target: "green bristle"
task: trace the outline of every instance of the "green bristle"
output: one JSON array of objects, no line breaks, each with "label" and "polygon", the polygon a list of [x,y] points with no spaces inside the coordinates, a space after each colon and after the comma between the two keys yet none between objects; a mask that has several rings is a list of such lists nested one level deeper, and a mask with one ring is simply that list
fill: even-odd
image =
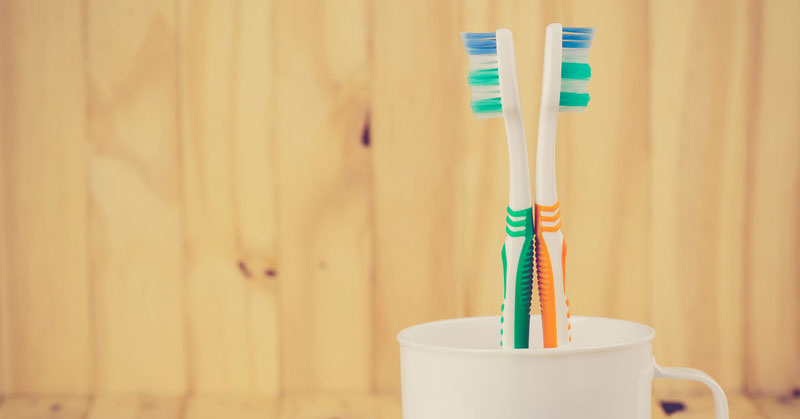
[{"label": "green bristle", "polygon": [[479,113],[502,112],[501,98],[496,98],[487,99],[483,100],[473,101],[472,100],[471,105],[473,112]]},{"label": "green bristle", "polygon": [[591,78],[591,68],[589,64],[568,62],[563,62],[561,70],[561,79],[573,79],[586,80]]},{"label": "green bristle", "polygon": [[577,93],[561,92],[560,97],[559,106],[566,107],[586,107],[590,99],[590,95],[587,93]]},{"label": "green bristle", "polygon": [[487,69],[470,71],[468,75],[468,83],[471,85],[476,86],[499,85],[499,78],[498,69]]}]

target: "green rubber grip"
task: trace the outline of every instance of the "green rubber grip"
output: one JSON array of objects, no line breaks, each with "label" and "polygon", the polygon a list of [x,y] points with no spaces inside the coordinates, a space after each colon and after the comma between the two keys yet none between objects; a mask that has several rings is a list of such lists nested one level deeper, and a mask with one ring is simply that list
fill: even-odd
[{"label": "green rubber grip", "polygon": [[[508,215],[506,219],[507,224],[506,229],[507,234],[512,237],[525,237],[524,243],[519,256],[516,274],[516,286],[514,292],[515,303],[514,318],[514,348],[529,348],[529,340],[530,310],[533,284],[534,252],[533,246],[534,232],[532,208],[517,211],[507,208]],[[507,264],[509,259],[504,245],[501,253],[503,265],[504,279],[504,301],[507,296]],[[511,227],[525,227],[520,230],[512,230]],[[521,220],[514,220],[510,217],[518,218],[525,217]]]}]

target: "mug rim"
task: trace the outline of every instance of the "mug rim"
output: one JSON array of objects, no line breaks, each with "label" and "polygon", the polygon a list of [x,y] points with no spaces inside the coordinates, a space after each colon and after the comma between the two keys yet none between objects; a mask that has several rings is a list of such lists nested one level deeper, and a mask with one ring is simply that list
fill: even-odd
[{"label": "mug rim", "polygon": [[[465,348],[451,347],[411,341],[406,335],[416,328],[431,325],[445,323],[457,323],[490,318],[499,318],[499,316],[475,316],[471,317],[465,317],[446,319],[416,324],[405,328],[399,332],[396,338],[401,347],[405,347],[442,352],[471,354],[513,356],[556,356],[592,352],[601,352],[621,349],[636,346],[643,343],[652,342],[655,336],[655,330],[651,326],[636,322],[622,319],[592,316],[572,316],[576,319],[597,319],[630,324],[647,329],[647,333],[643,336],[617,343],[585,347],[531,348],[523,348],[510,350],[501,348],[487,349]],[[530,316],[540,318],[539,314]]]}]

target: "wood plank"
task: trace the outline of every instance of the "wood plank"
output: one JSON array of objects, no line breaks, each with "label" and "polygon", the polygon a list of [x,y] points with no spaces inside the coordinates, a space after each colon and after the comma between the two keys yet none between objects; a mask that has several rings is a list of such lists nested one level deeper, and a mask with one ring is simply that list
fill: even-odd
[{"label": "wood plank", "polygon": [[251,397],[217,397],[209,396],[207,397],[195,397],[188,399],[185,414],[181,419],[216,419],[220,418],[233,419],[256,419],[275,418],[279,417],[280,407],[279,399],[272,397],[255,398]]},{"label": "wood plank", "polygon": [[95,348],[97,392],[144,392],[180,394],[186,387],[186,357],[184,321],[180,185],[178,167],[179,162],[175,6],[171,3],[151,0],[118,2],[88,1],[86,14],[91,154],[90,165],[92,278],[94,286],[93,325],[96,331]]},{"label": "wood plank", "polygon": [[[706,392],[690,395],[678,393],[670,395],[654,396],[653,401],[653,419],[706,419],[714,417],[714,407],[712,398],[710,392]],[[772,418],[772,416],[765,415],[756,402],[747,396],[739,394],[728,394],[729,406],[729,417],[732,419],[761,419]],[[683,408],[679,410],[669,410],[673,413],[668,414],[662,406],[662,401],[672,404],[672,408],[676,409],[679,405]]]},{"label": "wood plank", "polygon": [[[747,89],[751,68],[750,49],[746,47],[750,33],[748,2],[683,0],[677,3],[673,1],[654,1],[649,5],[651,75],[650,130],[652,234],[652,323],[658,334],[655,341],[655,354],[661,365],[680,365],[696,367],[706,371],[728,389],[740,389],[743,378],[743,353],[744,235],[743,230],[747,152],[747,118],[750,103]],[[664,388],[687,389],[686,382],[675,381],[665,384]]]},{"label": "wood plank", "polygon": [[[8,241],[4,234],[0,236],[0,406],[2,402],[2,395],[6,393],[6,379],[7,373],[6,346],[8,327],[5,320],[7,316],[6,309],[6,288],[8,284]],[[12,38],[10,28],[11,24],[0,25],[0,85],[5,93],[7,80],[11,80],[10,66],[7,62],[11,56]],[[0,151],[5,152],[5,144],[8,132],[10,109],[13,105],[9,99],[11,95],[0,95]],[[6,197],[8,188],[7,184],[8,172],[6,168],[7,164],[5,158],[0,157],[0,224],[5,232],[6,220]],[[7,17],[9,24],[13,15],[8,11],[12,3],[3,1],[0,5],[0,15]]]},{"label": "wood plank", "polygon": [[0,406],[0,419],[81,419],[85,417],[89,402],[86,397],[51,396],[17,396],[7,398]]},{"label": "wood plank", "polygon": [[193,397],[188,401],[185,418],[190,419],[220,418],[221,417],[234,419],[261,418],[308,419],[329,418],[370,419],[399,419],[401,415],[399,398],[394,395],[381,396],[359,395],[335,395],[306,394],[278,398],[264,397]]},{"label": "wood plank", "polygon": [[399,394],[387,394],[385,395],[379,395],[373,396],[375,400],[375,419],[402,419],[402,402]]},{"label": "wood plank", "polygon": [[797,390],[794,394],[788,395],[783,395],[778,397],[768,396],[755,398],[756,402],[768,418],[773,419],[795,419],[800,417],[800,390]]},{"label": "wood plank", "polygon": [[[2,402],[2,395],[6,393],[6,379],[7,374],[5,365],[7,364],[6,355],[6,347],[8,327],[6,323],[6,288],[8,284],[8,260],[9,254],[7,249],[8,245],[5,235],[0,235],[0,406]],[[5,89],[6,80],[10,79],[8,68],[6,61],[10,55],[8,44],[9,35],[8,30],[9,25],[1,25],[0,30],[0,85]],[[7,164],[4,158],[0,157],[0,224],[5,232],[6,209],[6,196],[8,187],[6,186],[7,172],[6,168]],[[5,151],[5,140],[7,132],[7,110],[10,106],[5,95],[0,95],[0,135],[0,151]],[[0,3],[0,15],[9,16],[6,12],[10,2]]]},{"label": "wood plank", "polygon": [[307,390],[361,391],[369,388],[371,309],[370,293],[372,276],[371,150],[368,146],[369,91],[366,1],[361,0],[319,2],[312,1],[277,2],[274,16],[274,73],[278,174],[278,199],[281,245],[277,274],[281,292],[282,345],[283,389],[289,393]]},{"label": "wood plank", "polygon": [[758,106],[748,150],[752,158],[748,183],[749,190],[747,214],[748,222],[746,252],[748,256],[747,321],[747,389],[754,393],[784,393],[800,386],[800,307],[797,303],[800,295],[800,225],[800,132],[800,54],[786,52],[786,46],[796,44],[800,39],[800,30],[791,17],[800,15],[800,3],[793,1],[760,3],[754,14],[758,31],[758,72],[753,84],[754,103]]},{"label": "wood plank", "polygon": [[1,280],[0,286],[2,327],[4,392],[88,392],[91,386],[88,261],[86,243],[87,218],[86,159],[86,130],[81,8],[80,1],[67,1],[51,4],[22,1],[5,1],[0,4],[0,58],[0,160],[3,201]]},{"label": "wood plank", "polygon": [[183,138],[182,157],[185,200],[187,268],[187,296],[191,353],[191,388],[195,394],[278,394],[280,382],[279,335],[277,271],[276,179],[277,171],[273,137],[271,69],[271,2],[253,1],[240,2],[180,2],[181,92]]},{"label": "wood plank", "polygon": [[[464,290],[455,248],[457,228],[456,218],[460,160],[462,156],[463,131],[456,122],[464,117],[466,98],[464,53],[457,36],[461,27],[456,0],[431,2],[385,2],[373,10],[373,83],[372,132],[374,160],[375,264],[372,380],[374,389],[393,390],[399,387],[399,352],[395,336],[403,328],[417,323],[464,315]],[[500,254],[498,247],[491,253]]]},{"label": "wood plank", "polygon": [[305,395],[301,396],[290,396],[282,399],[281,418],[302,419],[327,418],[370,419],[377,418],[376,399],[367,395],[340,396],[326,395]]},{"label": "wood plank", "polygon": [[184,400],[182,397],[143,397],[121,396],[105,396],[93,398],[88,414],[87,419],[181,419]]}]

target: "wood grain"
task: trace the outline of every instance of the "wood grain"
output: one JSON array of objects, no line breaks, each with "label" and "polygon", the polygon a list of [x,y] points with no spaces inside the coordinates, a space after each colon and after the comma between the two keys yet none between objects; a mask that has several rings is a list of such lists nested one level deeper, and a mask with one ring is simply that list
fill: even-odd
[{"label": "wood grain", "polygon": [[464,289],[455,251],[457,195],[460,180],[457,171],[462,155],[461,129],[456,122],[463,116],[464,101],[454,104],[456,97],[464,98],[463,49],[457,37],[460,26],[455,1],[385,3],[375,9],[373,26],[374,31],[373,96],[375,278],[372,379],[374,388],[384,391],[397,388],[399,381],[399,353],[395,338],[400,329],[416,323],[459,316],[464,313]]},{"label": "wood grain", "polygon": [[20,1],[5,1],[0,4],[0,52],[2,72],[0,76],[0,162],[3,199],[1,281],[0,286],[3,354],[2,367],[5,391],[30,393],[38,391],[87,393],[91,386],[91,362],[87,236],[86,143],[85,94],[80,2],[68,1],[50,5]]},{"label": "wood grain", "polygon": [[329,395],[317,396],[307,396],[286,397],[282,401],[281,418],[309,418],[379,418],[377,410],[376,399],[366,395],[356,396],[331,396]]},{"label": "wood grain", "polygon": [[87,397],[49,396],[19,396],[4,400],[0,408],[0,419],[80,419],[85,418],[89,403]]},{"label": "wood grain", "polygon": [[[691,395],[682,394],[669,396],[663,395],[654,395],[653,402],[653,419],[706,419],[714,416],[714,407],[712,398],[710,392],[707,391],[701,394]],[[729,409],[729,419],[780,419],[780,416],[776,417],[765,415],[755,400],[743,395],[733,393],[728,395]],[[683,409],[674,411],[670,414],[666,413],[661,404],[662,401],[681,404]]]},{"label": "wood grain", "polygon": [[[7,392],[6,371],[6,344],[9,327],[6,323],[6,289],[9,282],[8,271],[9,243],[4,237],[0,237],[0,404],[2,404],[2,395]],[[11,67],[8,63],[11,53],[11,34],[9,30],[9,25],[1,25],[0,30],[0,85],[5,89],[6,83],[11,77]],[[9,116],[13,113],[10,109],[14,106],[9,99],[11,95],[0,95],[0,145],[0,149],[5,153],[5,145],[8,132]],[[6,192],[9,188],[7,180],[8,176],[6,159],[0,156],[0,224],[5,232],[6,220]],[[11,16],[9,10],[10,2],[0,3],[0,15],[5,16]]]},{"label": "wood grain", "polygon": [[[7,392],[6,371],[6,345],[5,343],[7,339],[6,334],[9,328],[6,324],[5,299],[6,290],[9,280],[7,267],[8,253],[6,240],[0,238],[0,403],[2,403],[2,395]],[[5,226],[5,203],[6,187],[4,179],[0,179],[0,225]],[[4,159],[0,158],[0,172],[5,176],[5,167]],[[4,115],[3,108],[4,104],[0,100],[0,116]],[[4,74],[0,73],[0,80],[5,80]],[[0,125],[0,132],[3,132],[3,125]],[[0,150],[4,146],[0,143]],[[1,72],[4,66],[0,65]],[[0,50],[1,55],[4,50]],[[0,7],[0,11],[4,10]]]},{"label": "wood grain", "polygon": [[94,294],[93,315],[96,392],[139,392],[143,391],[170,394],[182,393],[186,387],[186,359],[184,311],[180,178],[178,168],[178,117],[175,9],[172,4],[158,1],[126,1],[118,2],[88,1],[86,13],[87,70],[91,149],[89,158],[91,274]]},{"label": "wood grain", "polygon": [[[698,366],[713,376],[726,388],[737,389],[741,386],[743,370],[742,342],[744,326],[742,313],[744,274],[744,214],[747,110],[748,52],[748,48],[730,48],[725,45],[747,44],[749,34],[747,2],[700,2],[688,0],[680,3],[654,1],[650,6],[652,76],[651,81],[651,185],[652,323],[658,333],[655,343],[655,354],[661,364]],[[674,386],[686,388],[687,383],[673,382]],[[711,19],[719,24],[706,25]]]},{"label": "wood grain", "polygon": [[402,402],[399,394],[389,394],[373,396],[375,405],[375,419],[387,419],[402,418]]},{"label": "wood grain", "polygon": [[187,401],[184,419],[215,419],[219,418],[242,419],[254,419],[275,418],[279,417],[280,407],[279,400],[275,398],[230,397],[197,397]]},{"label": "wood grain", "polygon": [[747,211],[747,297],[747,389],[754,392],[784,393],[800,386],[800,306],[796,303],[800,298],[800,260],[797,256],[800,251],[800,142],[800,121],[797,117],[800,112],[800,54],[796,50],[786,53],[784,45],[800,42],[800,28],[793,24],[792,16],[800,15],[800,2],[764,2],[758,12],[758,72],[755,78],[755,103],[758,107],[748,150],[750,157],[749,189]]},{"label": "wood grain", "polygon": [[[568,286],[573,313],[620,317],[654,325],[656,358],[664,365],[686,365],[706,370],[729,390],[780,396],[800,387],[800,261],[800,121],[800,58],[796,0],[700,0],[528,1],[448,0],[435,2],[366,0],[328,1],[64,1],[53,4],[7,0],[0,3],[0,394],[95,394],[103,415],[143,415],[136,397],[118,406],[105,395],[198,395],[181,410],[200,416],[221,395],[246,416],[289,410],[317,414],[303,402],[248,408],[245,401],[285,393],[302,399],[307,392],[395,392],[399,388],[397,331],[411,324],[464,315],[496,314],[500,303],[502,220],[507,198],[507,152],[502,120],[477,121],[468,109],[467,61],[456,33],[509,27],[514,33],[532,174],[534,167],[544,25],[553,21],[598,27],[592,54],[592,102],[586,114],[560,116],[557,160],[559,189],[568,246]],[[703,387],[676,382],[657,382],[657,391],[700,393]],[[321,400],[319,411],[342,411],[340,399]],[[786,407],[763,402],[765,413]],[[29,403],[11,397],[13,410]],[[377,403],[364,410],[380,416]]]},{"label": "wood grain", "polygon": [[778,397],[760,397],[755,400],[767,418],[774,419],[794,419],[800,416],[800,397],[797,395],[789,393],[791,394],[785,394]]},{"label": "wood grain", "polygon": [[278,167],[278,211],[281,246],[277,269],[281,293],[281,310],[282,386],[287,393],[309,390],[357,391],[369,389],[370,348],[372,263],[371,150],[369,146],[369,87],[366,1],[354,0],[346,2],[278,2],[274,13],[276,148]]},{"label": "wood grain", "polygon": [[[71,418],[106,419],[192,419],[219,418],[242,419],[255,418],[313,419],[337,417],[351,419],[401,419],[400,401],[396,395],[383,396],[350,395],[344,396],[305,395],[282,397],[213,397],[209,396],[184,398],[164,397],[102,397],[90,399],[71,397],[47,397],[13,396],[0,405],[0,419],[67,419]],[[791,396],[778,398],[768,397],[754,398],[732,393],[729,397],[730,418],[735,419],[785,419],[796,418],[800,412],[800,406]],[[713,416],[713,402],[710,394],[684,395],[676,396],[653,396],[653,419],[705,419]],[[668,415],[661,406],[661,401],[680,403],[683,408]]]},{"label": "wood grain", "polygon": [[91,405],[88,410],[87,419],[171,419],[182,418],[182,409],[185,402],[183,398],[179,397],[143,397],[121,396],[107,396],[103,397],[96,397],[91,401]]},{"label": "wood grain", "polygon": [[280,381],[277,257],[276,170],[271,116],[273,89],[268,83],[271,75],[271,3],[260,1],[232,2],[182,2],[179,8],[181,56],[182,175],[185,197],[184,211],[186,236],[188,332],[191,355],[191,387],[195,394],[278,394]]}]

